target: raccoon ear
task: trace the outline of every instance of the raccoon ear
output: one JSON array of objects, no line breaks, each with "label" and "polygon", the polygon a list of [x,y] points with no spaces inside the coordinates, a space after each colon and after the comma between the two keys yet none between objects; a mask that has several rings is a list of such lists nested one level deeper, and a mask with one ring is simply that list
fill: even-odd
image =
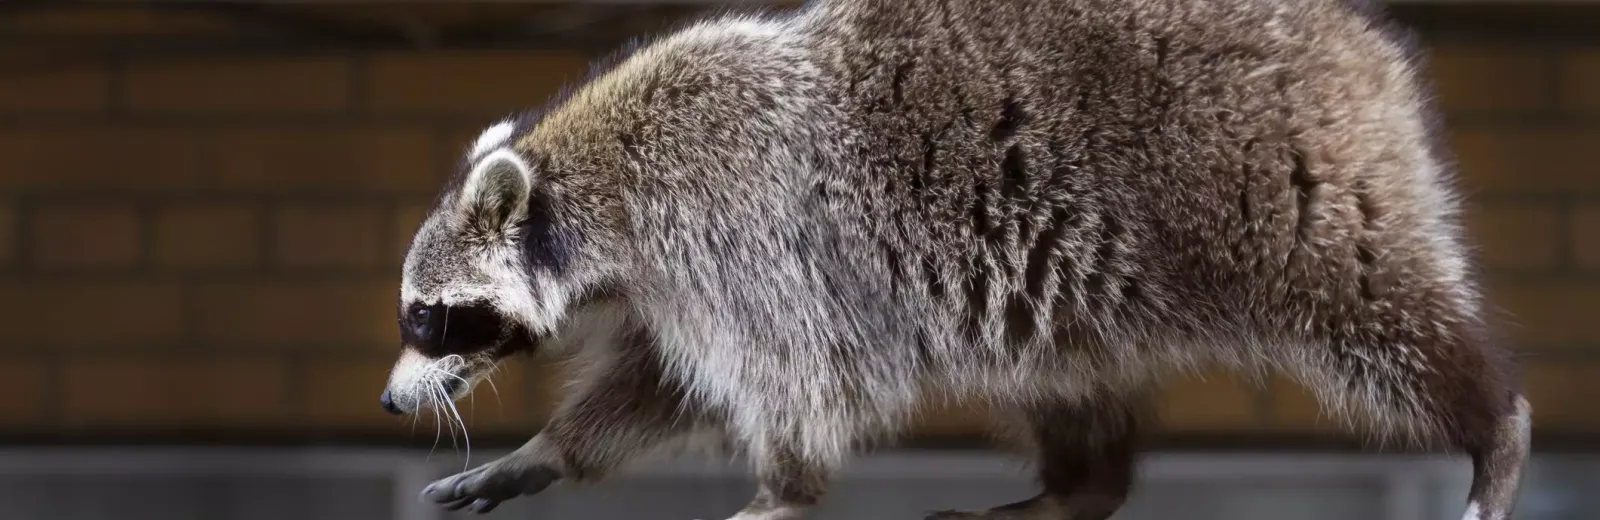
[{"label": "raccoon ear", "polygon": [[463,183],[460,198],[461,206],[476,224],[486,229],[499,229],[517,222],[526,217],[532,183],[532,168],[515,152],[506,148],[501,148],[485,155],[477,161]]}]

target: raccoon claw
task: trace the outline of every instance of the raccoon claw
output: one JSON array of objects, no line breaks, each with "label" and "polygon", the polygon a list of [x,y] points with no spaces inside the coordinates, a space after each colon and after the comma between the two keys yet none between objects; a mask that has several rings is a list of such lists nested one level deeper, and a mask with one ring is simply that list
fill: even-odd
[{"label": "raccoon claw", "polygon": [[475,469],[434,482],[421,491],[422,498],[440,504],[445,510],[455,511],[464,509],[474,513],[488,513],[502,502],[519,496],[537,494],[558,479],[559,475],[554,469],[544,466],[536,466],[528,468],[512,468],[497,461]]}]

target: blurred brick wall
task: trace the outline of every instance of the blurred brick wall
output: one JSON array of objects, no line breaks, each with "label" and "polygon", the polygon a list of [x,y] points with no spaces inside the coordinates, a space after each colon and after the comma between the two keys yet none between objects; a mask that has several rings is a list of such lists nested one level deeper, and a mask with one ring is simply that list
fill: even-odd
[{"label": "blurred brick wall", "polygon": [[[511,51],[211,53],[194,57],[125,56],[0,71],[0,349],[0,426],[5,432],[73,435],[167,432],[282,433],[295,437],[351,434],[431,438],[433,425],[411,426],[380,411],[376,400],[396,350],[394,306],[402,248],[449,167],[480,127],[510,110],[533,105],[585,70],[589,54],[552,49]],[[1441,38],[1432,41],[1433,69],[1472,204],[1471,225],[1492,274],[1493,296],[1521,325],[1510,333],[1531,364],[1529,378],[1541,433],[1600,431],[1600,153],[1600,47],[1556,43],[1530,38]],[[1163,416],[1175,432],[1300,434],[1332,431],[1302,391],[1279,380],[1259,390],[1225,375],[1175,382],[1163,400]],[[548,367],[526,362],[497,378],[499,402],[484,388],[464,410],[479,435],[532,433],[559,383]],[[0,28],[56,34],[232,30],[222,22],[202,17],[157,15],[121,9],[9,17]],[[950,436],[974,431],[970,413],[931,416],[922,433]],[[50,50],[0,46],[0,58],[39,58]]]}]

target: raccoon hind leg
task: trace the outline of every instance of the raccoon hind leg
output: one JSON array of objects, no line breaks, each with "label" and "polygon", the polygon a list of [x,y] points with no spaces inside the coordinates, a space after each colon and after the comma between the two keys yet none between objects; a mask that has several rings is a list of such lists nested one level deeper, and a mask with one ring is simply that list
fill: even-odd
[{"label": "raccoon hind leg", "polygon": [[1120,509],[1133,487],[1141,427],[1146,421],[1145,398],[1102,393],[1088,400],[1070,403],[1047,402],[1009,408],[1001,422],[1006,426],[1005,437],[1031,452],[1037,467],[1042,492],[1032,498],[986,510],[968,511],[942,511],[929,516],[927,520],[1106,520]]}]

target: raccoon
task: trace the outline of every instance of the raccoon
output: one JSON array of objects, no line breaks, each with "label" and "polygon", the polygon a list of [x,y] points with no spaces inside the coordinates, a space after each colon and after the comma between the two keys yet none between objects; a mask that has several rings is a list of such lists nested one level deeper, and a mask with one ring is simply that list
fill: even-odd
[{"label": "raccoon", "polygon": [[381,401],[394,414],[449,405],[515,353],[568,355],[579,369],[575,384],[545,428],[511,455],[425,487],[423,497],[451,508],[484,511],[557,482],[599,480],[643,456],[697,439],[738,450],[751,461],[760,490],[734,520],[797,519],[822,498],[830,476],[851,454],[896,435],[933,399],[966,400],[993,408],[996,437],[1031,452],[1041,490],[1034,498],[988,510],[942,511],[929,518],[1104,520],[1117,511],[1131,490],[1141,440],[1151,428],[1149,395],[1173,374],[1218,364],[1252,377],[1275,371],[1293,375],[1366,436],[1469,453],[1474,471],[1466,520],[1506,520],[1512,513],[1530,441],[1529,411],[1511,353],[1495,338],[1458,218],[1460,203],[1413,46],[1371,6],[1342,0],[858,0],[815,0],[792,11],[711,17],[635,47],[542,107],[493,124],[471,147],[405,257],[398,309],[403,348]]}]

